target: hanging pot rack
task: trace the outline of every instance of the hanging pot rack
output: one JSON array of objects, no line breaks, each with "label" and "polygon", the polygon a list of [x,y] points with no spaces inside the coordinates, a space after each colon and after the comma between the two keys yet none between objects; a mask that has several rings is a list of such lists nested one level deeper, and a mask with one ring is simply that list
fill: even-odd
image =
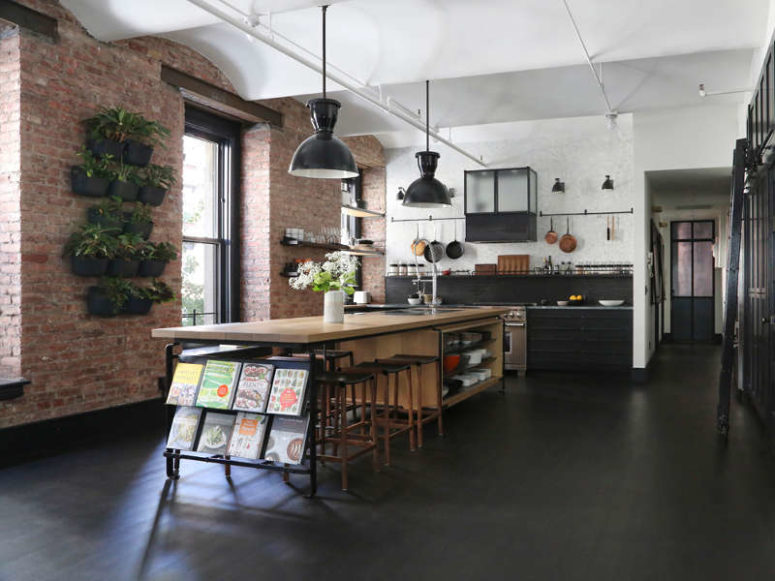
[{"label": "hanging pot rack", "polygon": [[426,218],[404,219],[396,219],[395,217],[391,217],[391,222],[397,223],[402,222],[420,222],[429,221],[431,222],[436,221],[459,220],[465,220],[465,217],[456,217],[438,218],[434,218],[431,214]]},{"label": "hanging pot rack", "polygon": [[622,211],[589,211],[585,209],[581,212],[559,213],[544,213],[539,210],[539,217],[573,216],[605,215],[622,214],[633,214],[634,212],[633,207],[628,210]]}]

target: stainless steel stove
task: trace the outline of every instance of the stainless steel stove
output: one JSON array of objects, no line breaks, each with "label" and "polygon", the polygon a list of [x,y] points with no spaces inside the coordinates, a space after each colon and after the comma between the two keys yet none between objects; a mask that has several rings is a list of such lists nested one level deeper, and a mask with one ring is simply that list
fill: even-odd
[{"label": "stainless steel stove", "polygon": [[535,305],[537,303],[476,303],[477,306],[498,306],[511,308],[509,312],[503,315],[505,327],[504,332],[504,369],[517,371],[519,375],[524,375],[526,371],[527,345],[527,326],[526,307]]}]

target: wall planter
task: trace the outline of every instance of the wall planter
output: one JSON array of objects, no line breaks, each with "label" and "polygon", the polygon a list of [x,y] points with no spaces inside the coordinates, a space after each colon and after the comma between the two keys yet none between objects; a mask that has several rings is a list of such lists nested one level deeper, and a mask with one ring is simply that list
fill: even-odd
[{"label": "wall planter", "polygon": [[162,275],[166,267],[167,261],[151,260],[144,260],[140,262],[138,274],[144,277],[158,277]]},{"label": "wall planter", "polygon": [[102,197],[106,195],[111,182],[105,178],[87,176],[85,172],[78,166],[71,167],[71,186],[72,190],[75,194],[92,197]]},{"label": "wall planter", "polygon": [[97,224],[107,229],[113,229],[120,233],[123,229],[125,224],[117,217],[112,215],[100,213],[96,208],[89,208],[87,212],[88,221],[93,224]]},{"label": "wall planter", "polygon": [[140,265],[140,261],[129,261],[118,259],[114,259],[109,262],[107,274],[111,276],[128,277],[132,277],[136,276]]},{"label": "wall planter", "polygon": [[[146,222],[134,223],[126,221],[123,230],[124,233],[131,233],[138,234],[147,240],[152,232],[153,226],[153,222]],[[125,220],[129,220],[130,212],[125,215]]]},{"label": "wall planter", "polygon": [[137,199],[141,202],[154,206],[160,206],[163,202],[165,196],[167,192],[167,190],[158,187],[148,186],[144,186],[140,188]]},{"label": "wall planter", "polygon": [[117,314],[113,302],[101,288],[96,286],[92,286],[88,288],[87,295],[87,312],[92,315],[103,316],[114,316]]},{"label": "wall planter", "polygon": [[110,196],[116,196],[125,201],[133,201],[137,200],[139,188],[137,184],[130,182],[118,180],[113,180],[110,184],[108,192]]},{"label": "wall planter", "polygon": [[111,155],[114,160],[119,160],[124,152],[125,146],[125,142],[119,142],[108,139],[90,139],[87,143],[87,148],[96,156],[102,157],[106,155]]},{"label": "wall planter", "polygon": [[141,315],[145,315],[149,313],[153,304],[153,300],[146,298],[141,298],[130,296],[123,310],[128,314]]},{"label": "wall planter", "polygon": [[106,259],[77,256],[72,256],[71,263],[72,272],[79,276],[100,276],[106,273],[110,261]]},{"label": "wall planter", "polygon": [[129,164],[142,167],[146,166],[150,162],[153,152],[153,147],[131,139],[126,141],[126,147],[123,153],[123,161]]}]

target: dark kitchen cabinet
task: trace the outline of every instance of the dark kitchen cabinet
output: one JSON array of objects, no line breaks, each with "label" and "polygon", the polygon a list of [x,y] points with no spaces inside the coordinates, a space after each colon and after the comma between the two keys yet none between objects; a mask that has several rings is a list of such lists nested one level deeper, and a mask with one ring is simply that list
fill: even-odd
[{"label": "dark kitchen cabinet", "polygon": [[465,182],[466,242],[517,242],[537,240],[536,222],[537,210],[537,173],[529,167],[488,170],[465,171]]},{"label": "dark kitchen cabinet", "polygon": [[632,346],[633,312],[631,308],[593,308],[579,307],[555,308],[527,307],[528,349],[527,370],[594,371],[629,370],[632,365]]}]

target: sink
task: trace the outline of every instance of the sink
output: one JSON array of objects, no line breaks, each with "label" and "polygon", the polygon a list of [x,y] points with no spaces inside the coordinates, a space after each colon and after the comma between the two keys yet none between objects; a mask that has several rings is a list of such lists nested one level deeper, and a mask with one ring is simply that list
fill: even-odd
[{"label": "sink", "polygon": [[432,307],[419,307],[415,308],[392,310],[387,311],[383,314],[388,315],[409,316],[428,315],[433,315],[438,313],[455,312],[465,310],[461,308],[443,307],[430,308]]}]

